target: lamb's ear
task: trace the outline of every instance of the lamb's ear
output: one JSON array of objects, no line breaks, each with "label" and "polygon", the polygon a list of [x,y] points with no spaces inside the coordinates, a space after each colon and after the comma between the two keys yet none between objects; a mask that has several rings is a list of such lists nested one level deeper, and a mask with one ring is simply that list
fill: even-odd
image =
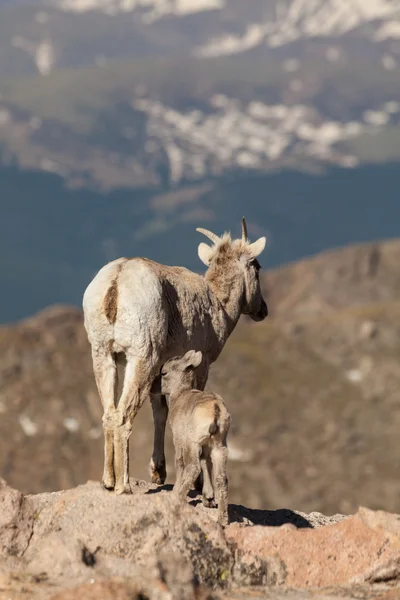
[{"label": "lamb's ear", "polygon": [[266,243],[266,237],[261,237],[256,241],[249,245],[248,248],[250,251],[253,257],[255,258],[260,255],[263,251],[265,247]]},{"label": "lamb's ear", "polygon": [[213,250],[211,247],[204,243],[200,243],[198,247],[198,255],[201,261],[207,266],[209,266],[211,259],[211,257]]},{"label": "lamb's ear", "polygon": [[199,366],[201,364],[202,360],[202,353],[201,351],[189,350],[185,355],[186,364],[186,368],[191,367],[195,368]]},{"label": "lamb's ear", "polygon": [[192,360],[192,366],[195,368],[199,366],[201,364],[203,356],[201,351],[197,351],[194,356]]}]

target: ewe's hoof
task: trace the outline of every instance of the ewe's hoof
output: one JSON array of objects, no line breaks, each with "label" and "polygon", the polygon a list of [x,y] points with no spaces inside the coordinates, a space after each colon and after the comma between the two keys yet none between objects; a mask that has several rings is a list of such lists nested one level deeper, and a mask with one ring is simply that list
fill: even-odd
[{"label": "ewe's hoof", "polygon": [[162,485],[165,483],[167,472],[166,474],[166,469],[165,465],[162,465],[157,468],[154,464],[152,460],[150,465],[151,471],[151,482],[158,485]]},{"label": "ewe's hoof", "polygon": [[159,485],[163,485],[165,482],[166,477],[164,476],[163,478],[160,474],[160,473],[155,471],[155,472],[152,473],[151,478],[152,483]]},{"label": "ewe's hoof", "polygon": [[106,490],[109,491],[113,491],[115,486],[115,482],[110,480],[107,480],[103,479],[101,483],[102,487]]}]

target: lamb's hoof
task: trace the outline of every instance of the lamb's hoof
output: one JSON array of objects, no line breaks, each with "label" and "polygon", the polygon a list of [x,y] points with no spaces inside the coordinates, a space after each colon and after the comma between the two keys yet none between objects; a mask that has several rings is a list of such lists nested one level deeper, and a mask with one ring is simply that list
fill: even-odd
[{"label": "lamb's hoof", "polygon": [[129,483],[124,485],[115,487],[115,492],[117,495],[128,494],[132,494],[132,490],[130,485]]},{"label": "lamb's hoof", "polygon": [[217,506],[216,502],[214,498],[207,498],[203,496],[202,500],[203,504],[204,507],[209,508],[216,508]]}]

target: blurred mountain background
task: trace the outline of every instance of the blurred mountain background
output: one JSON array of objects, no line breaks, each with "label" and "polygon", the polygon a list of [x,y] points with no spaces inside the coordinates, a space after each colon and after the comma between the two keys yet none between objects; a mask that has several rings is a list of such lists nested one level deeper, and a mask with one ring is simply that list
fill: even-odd
[{"label": "blurred mountain background", "polygon": [[0,197],[2,216],[0,227],[0,273],[6,293],[0,296],[0,320],[6,322],[27,316],[55,301],[79,305],[85,285],[103,263],[120,255],[144,255],[163,262],[201,270],[194,227],[202,225],[221,233],[225,228],[236,232],[243,212],[249,220],[252,236],[266,231],[270,242],[264,265],[274,266],[335,246],[399,235],[400,137],[400,0],[221,0],[0,0]]},{"label": "blurred mountain background", "polygon": [[[350,512],[360,504],[399,512],[400,482],[399,408],[400,370],[400,241],[380,241],[400,236],[400,0],[0,0],[0,323],[0,475],[26,493],[57,489],[100,477],[102,458],[101,406],[94,385],[89,351],[79,308],[85,287],[102,264],[119,256],[145,256],[167,264],[179,264],[201,272],[196,226],[239,234],[242,214],[247,217],[250,236],[268,235],[268,247],[260,262],[271,315],[262,325],[242,321],[211,373],[210,386],[223,394],[233,415],[230,449],[231,500],[257,507]],[[142,408],[132,436],[132,475],[146,478],[152,440],[150,408]],[[171,441],[168,437],[169,481],[173,481]],[[347,245],[344,250],[318,253]]]}]

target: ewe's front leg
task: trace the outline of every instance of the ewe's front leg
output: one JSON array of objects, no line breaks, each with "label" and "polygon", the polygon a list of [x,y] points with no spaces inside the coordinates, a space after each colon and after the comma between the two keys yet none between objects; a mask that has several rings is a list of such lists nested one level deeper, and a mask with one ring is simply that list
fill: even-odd
[{"label": "ewe's front leg", "polygon": [[151,481],[159,485],[163,485],[166,479],[167,471],[166,473],[165,446],[165,431],[168,414],[168,406],[165,396],[155,395],[151,395],[151,401],[153,413],[154,431],[154,439],[153,454],[150,463]]},{"label": "ewe's front leg", "polygon": [[153,374],[149,370],[148,363],[143,359],[135,357],[127,357],[127,361],[123,387],[117,410],[117,422],[114,432],[114,463],[116,483],[115,484],[115,491],[117,494],[130,493],[132,492],[129,481],[129,438],[131,434],[133,422],[139,410],[149,393]]}]

